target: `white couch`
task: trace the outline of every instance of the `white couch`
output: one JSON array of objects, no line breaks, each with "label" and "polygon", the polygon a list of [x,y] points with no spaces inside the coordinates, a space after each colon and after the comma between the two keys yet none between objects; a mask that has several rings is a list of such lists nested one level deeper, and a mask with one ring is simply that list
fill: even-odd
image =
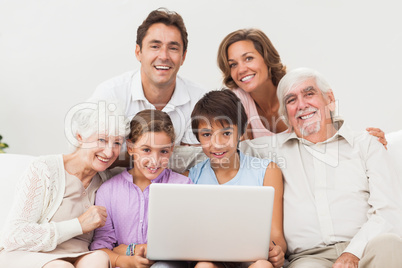
[{"label": "white couch", "polygon": [[[0,231],[3,227],[6,219],[6,216],[11,208],[16,183],[29,164],[35,157],[33,156],[13,154],[0,154],[0,224]],[[388,142],[388,152],[392,155],[399,178],[402,180],[402,130],[390,133],[386,135]]]}]

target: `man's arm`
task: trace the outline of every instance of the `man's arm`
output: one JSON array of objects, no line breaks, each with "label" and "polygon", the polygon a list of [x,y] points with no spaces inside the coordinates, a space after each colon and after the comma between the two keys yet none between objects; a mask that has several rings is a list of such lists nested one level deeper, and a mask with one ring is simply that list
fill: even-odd
[{"label": "man's arm", "polygon": [[401,210],[402,202],[399,193],[402,188],[397,178],[390,156],[382,144],[377,142],[374,137],[370,137],[367,147],[363,145],[360,147],[362,160],[365,164],[366,174],[369,184],[369,195],[368,202],[370,206],[369,217],[367,221],[360,229],[350,242],[344,252],[350,253],[359,258],[361,258],[366,245],[369,240],[380,234],[388,232],[394,232],[401,233],[396,228],[400,225],[402,212]]}]

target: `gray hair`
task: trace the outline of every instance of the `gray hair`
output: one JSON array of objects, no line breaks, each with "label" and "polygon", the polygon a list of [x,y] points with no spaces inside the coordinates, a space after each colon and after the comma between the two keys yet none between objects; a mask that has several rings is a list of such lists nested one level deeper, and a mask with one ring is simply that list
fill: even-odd
[{"label": "gray hair", "polygon": [[77,147],[80,145],[77,139],[77,135],[87,138],[96,133],[103,134],[110,136],[119,136],[125,139],[129,132],[129,121],[125,116],[123,107],[118,101],[91,100],[91,102],[80,103],[71,108],[67,114],[65,120],[65,132],[67,139],[72,146]]},{"label": "gray hair", "polygon": [[290,127],[289,120],[286,108],[285,95],[295,87],[307,80],[314,79],[319,90],[320,90],[324,97],[326,97],[326,95],[331,89],[329,84],[322,74],[312,69],[306,68],[297,68],[287,73],[280,81],[277,88],[277,95],[280,105],[279,110],[279,114],[284,120],[287,126]]}]

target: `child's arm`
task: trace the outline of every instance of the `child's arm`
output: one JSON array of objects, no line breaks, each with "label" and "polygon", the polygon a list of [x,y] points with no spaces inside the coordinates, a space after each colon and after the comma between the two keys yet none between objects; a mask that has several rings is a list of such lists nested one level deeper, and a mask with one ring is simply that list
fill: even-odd
[{"label": "child's arm", "polygon": [[[125,255],[127,251],[128,245],[122,244],[120,244],[120,245],[114,248],[113,247],[113,252],[114,252],[121,255]],[[134,254],[136,255],[137,252],[140,247],[144,247],[145,251],[145,257],[147,253],[147,244],[136,244],[134,248]]]},{"label": "child's arm", "polygon": [[145,247],[142,245],[138,249],[135,256],[126,256],[125,251],[124,254],[119,254],[114,252],[109,249],[105,248],[101,250],[107,253],[111,262],[111,264],[113,268],[118,267],[122,268],[143,267],[150,267],[155,262],[150,260],[146,259]]},{"label": "child's arm", "polygon": [[271,243],[269,256],[269,260],[275,267],[279,267],[283,266],[284,260],[284,255],[287,249],[287,247],[283,232],[283,182],[282,173],[279,167],[272,161],[268,166],[265,173],[263,186],[271,186],[275,189],[275,193],[273,211],[271,229],[271,239],[276,245]]}]

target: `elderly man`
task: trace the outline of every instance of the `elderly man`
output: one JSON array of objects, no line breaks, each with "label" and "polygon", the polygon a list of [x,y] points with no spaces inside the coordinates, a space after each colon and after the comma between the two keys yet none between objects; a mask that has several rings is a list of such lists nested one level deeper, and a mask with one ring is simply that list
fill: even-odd
[{"label": "elderly man", "polygon": [[402,246],[399,227],[402,223],[400,219],[402,214],[401,209],[400,185],[388,159],[387,151],[375,138],[364,132],[354,132],[341,120],[334,120],[335,104],[334,94],[325,79],[315,71],[303,68],[289,72],[279,83],[277,93],[280,104],[280,110],[291,131],[271,137],[265,137],[243,142],[240,147],[244,152],[261,157],[275,158],[284,175],[284,232],[288,247],[289,267],[400,267],[402,263]]},{"label": "elderly man", "polygon": [[147,109],[157,109],[168,113],[172,120],[176,135],[176,144],[198,144],[191,130],[190,117],[193,107],[206,91],[197,85],[177,75],[178,72],[186,57],[188,41],[187,36],[187,31],[181,16],[175,12],[164,9],[159,9],[151,12],[138,28],[135,52],[137,60],[142,63],[139,70],[128,72],[104,82],[97,87],[90,99],[116,99],[124,102],[126,116],[130,119],[140,111]]}]

